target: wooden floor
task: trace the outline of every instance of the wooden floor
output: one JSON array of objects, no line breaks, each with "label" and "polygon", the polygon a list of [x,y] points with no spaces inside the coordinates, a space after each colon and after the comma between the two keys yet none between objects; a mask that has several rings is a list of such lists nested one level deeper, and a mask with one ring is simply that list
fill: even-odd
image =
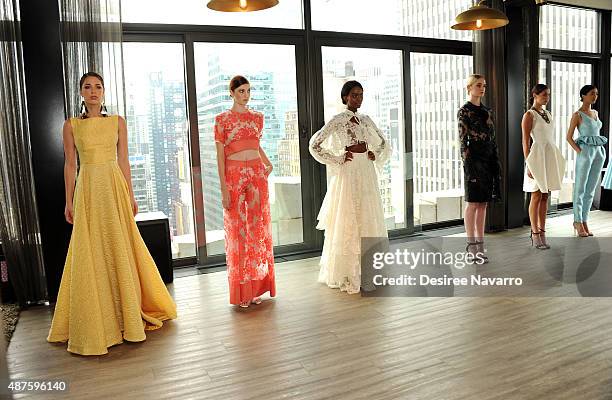
[{"label": "wooden floor", "polygon": [[[245,311],[228,305],[226,273],[217,273],[178,278],[171,288],[178,306],[179,318],[150,333],[145,343],[115,345],[105,357],[86,357],[71,355],[62,344],[52,345],[45,341],[52,313],[50,307],[23,311],[8,352],[9,369],[13,379],[63,379],[69,382],[70,392],[56,395],[19,394],[15,398],[108,399],[416,399],[474,399],[481,400],[538,399],[612,399],[612,298],[364,298],[339,292],[317,283],[317,258],[277,264],[277,296]],[[594,212],[592,216],[592,230],[612,237],[612,213]],[[549,235],[571,235],[571,214],[554,219],[549,225]],[[501,235],[523,235],[527,245],[527,229],[505,232]]]}]

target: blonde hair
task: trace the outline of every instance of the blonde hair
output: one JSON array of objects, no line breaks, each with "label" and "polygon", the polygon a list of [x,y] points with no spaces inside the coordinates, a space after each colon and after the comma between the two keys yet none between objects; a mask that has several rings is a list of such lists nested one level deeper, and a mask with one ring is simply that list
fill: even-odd
[{"label": "blonde hair", "polygon": [[484,75],[478,74],[471,74],[467,79],[466,88],[469,94],[470,87],[474,84],[480,79],[484,79],[485,78]]}]

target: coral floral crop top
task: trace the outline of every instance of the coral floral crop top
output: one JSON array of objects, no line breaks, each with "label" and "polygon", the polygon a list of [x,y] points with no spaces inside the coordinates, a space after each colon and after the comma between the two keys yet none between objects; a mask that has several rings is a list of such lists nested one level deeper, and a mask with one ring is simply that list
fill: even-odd
[{"label": "coral floral crop top", "polygon": [[215,117],[214,137],[216,142],[224,144],[224,152],[226,157],[231,154],[250,149],[257,150],[259,149],[263,128],[264,118],[263,114],[250,110],[242,113],[230,110],[228,110]]}]

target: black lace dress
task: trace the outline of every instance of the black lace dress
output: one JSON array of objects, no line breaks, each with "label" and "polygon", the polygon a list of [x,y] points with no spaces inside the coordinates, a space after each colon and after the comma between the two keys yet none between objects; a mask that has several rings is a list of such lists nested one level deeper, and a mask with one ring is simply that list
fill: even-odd
[{"label": "black lace dress", "polygon": [[500,199],[500,181],[501,169],[496,141],[492,110],[483,105],[477,106],[467,101],[458,111],[459,134],[461,145],[461,154],[463,161],[465,184],[465,202],[488,202]]}]

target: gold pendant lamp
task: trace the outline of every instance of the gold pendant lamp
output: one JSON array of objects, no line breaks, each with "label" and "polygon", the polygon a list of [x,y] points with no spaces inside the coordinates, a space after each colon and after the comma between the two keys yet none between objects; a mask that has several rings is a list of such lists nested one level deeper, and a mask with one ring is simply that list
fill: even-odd
[{"label": "gold pendant lamp", "polygon": [[278,0],[210,0],[207,5],[207,7],[215,11],[230,12],[247,12],[263,10],[276,6],[279,2]]},{"label": "gold pendant lamp", "polygon": [[484,0],[482,0],[475,6],[461,13],[455,18],[456,22],[457,23],[450,28],[457,30],[486,30],[501,27],[507,25],[509,21],[506,15],[502,12],[486,6]]}]

